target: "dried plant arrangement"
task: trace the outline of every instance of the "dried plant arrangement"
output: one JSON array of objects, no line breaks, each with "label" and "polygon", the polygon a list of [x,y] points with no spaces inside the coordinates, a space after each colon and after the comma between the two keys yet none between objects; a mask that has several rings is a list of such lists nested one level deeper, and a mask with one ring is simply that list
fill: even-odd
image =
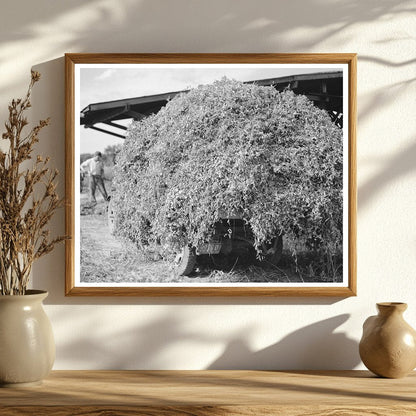
[{"label": "dried plant arrangement", "polygon": [[49,169],[49,157],[44,158],[38,155],[34,160],[33,155],[34,146],[39,140],[39,132],[50,123],[50,119],[42,120],[27,132],[25,127],[29,124],[25,114],[26,110],[31,107],[30,99],[33,86],[40,78],[40,74],[32,70],[30,83],[26,96],[22,99],[13,99],[9,106],[9,115],[5,125],[6,130],[2,135],[3,142],[0,151],[0,295],[24,295],[29,282],[32,265],[35,260],[52,251],[56,244],[66,238],[62,235],[51,239],[49,230],[45,228],[59,206],[63,206],[63,200],[59,198],[56,191],[58,171]]}]

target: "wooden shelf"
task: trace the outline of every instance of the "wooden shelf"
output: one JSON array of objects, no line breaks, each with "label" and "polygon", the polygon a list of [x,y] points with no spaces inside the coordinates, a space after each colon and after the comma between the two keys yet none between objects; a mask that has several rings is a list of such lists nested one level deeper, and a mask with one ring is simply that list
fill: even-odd
[{"label": "wooden shelf", "polygon": [[40,386],[27,388],[0,389],[0,415],[17,415],[92,416],[135,415],[158,416],[185,415],[189,416],[226,415],[250,416],[277,415],[293,416],[330,415],[356,416],[371,415],[395,416],[416,415],[416,372],[403,379],[388,379],[378,378],[366,371],[160,371],[54,371]]}]

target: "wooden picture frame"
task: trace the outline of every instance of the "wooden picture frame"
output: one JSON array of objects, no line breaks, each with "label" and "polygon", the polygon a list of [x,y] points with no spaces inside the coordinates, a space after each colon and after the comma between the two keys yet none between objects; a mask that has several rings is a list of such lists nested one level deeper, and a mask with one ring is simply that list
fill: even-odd
[{"label": "wooden picture frame", "polygon": [[[66,174],[65,181],[66,213],[66,234],[71,237],[66,243],[66,278],[65,291],[67,296],[272,296],[325,296],[344,297],[356,295],[356,63],[356,54],[132,54],[71,54],[65,54],[66,112]],[[108,275],[104,281],[88,283],[86,268],[79,258],[85,259],[84,248],[88,244],[81,242],[81,232],[80,217],[91,207],[81,203],[86,196],[79,171],[81,163],[81,139],[82,125],[103,134],[108,133],[114,137],[123,136],[114,129],[125,131],[126,126],[120,123],[120,112],[124,112],[122,117],[131,117],[138,123],[145,115],[157,112],[162,105],[156,103],[157,99],[168,101],[179,91],[168,87],[179,85],[177,79],[185,78],[182,90],[188,90],[186,82],[193,83],[185,75],[214,68],[227,74],[227,70],[239,71],[247,77],[249,72],[276,70],[279,75],[267,84],[269,78],[259,77],[244,82],[255,81],[261,85],[272,85],[280,91],[287,89],[298,89],[323,108],[338,99],[338,110],[327,110],[334,122],[339,123],[343,116],[342,141],[342,215],[342,259],[343,271],[341,280],[333,282],[322,280],[315,282],[288,282],[235,283],[227,281],[220,283],[194,283],[192,278],[180,283],[146,282],[138,278],[136,282],[124,281],[114,283],[115,275]],[[158,87],[157,94],[148,90],[140,96],[134,90],[117,98],[107,99],[102,88],[93,89],[95,84],[119,90],[110,81],[115,72],[124,69],[141,71],[141,81],[145,78]],[[341,97],[330,93],[330,71],[339,73],[337,88],[341,88]],[[88,254],[93,259],[100,258],[104,255],[100,248],[93,247]],[[172,78],[166,75],[155,77],[159,70],[172,71]],[[101,215],[106,216],[105,212],[97,213],[93,200],[91,206],[95,216]],[[307,77],[308,73],[317,74],[326,73],[323,81],[318,75]],[[86,101],[87,88],[93,92],[90,99]],[[92,167],[88,172],[91,180],[94,175]],[[107,241],[103,233],[97,241]],[[138,109],[140,103],[145,110],[143,114]],[[184,257],[183,251],[177,262],[182,262]],[[108,271],[100,271],[97,276],[103,276]],[[90,185],[90,198],[95,197]],[[153,108],[143,105],[151,101]],[[293,70],[295,75],[288,75],[288,70]],[[165,92],[160,90],[165,81]],[[102,162],[91,162],[95,167]],[[195,248],[189,246],[195,256]],[[174,79],[170,85],[167,78]],[[95,124],[105,122],[100,127]],[[202,84],[205,78],[201,75]]]}]

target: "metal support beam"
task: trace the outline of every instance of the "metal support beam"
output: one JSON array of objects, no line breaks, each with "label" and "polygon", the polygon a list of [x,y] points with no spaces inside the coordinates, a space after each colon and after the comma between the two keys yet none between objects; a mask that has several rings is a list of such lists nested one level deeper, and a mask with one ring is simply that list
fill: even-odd
[{"label": "metal support beam", "polygon": [[85,128],[88,128],[111,135],[124,139],[127,138],[124,136],[110,131],[91,125],[89,126],[85,126]]},{"label": "metal support beam", "polygon": [[127,130],[128,129],[127,127],[111,121],[105,121],[104,124],[110,125],[110,126],[118,128],[123,130]]}]

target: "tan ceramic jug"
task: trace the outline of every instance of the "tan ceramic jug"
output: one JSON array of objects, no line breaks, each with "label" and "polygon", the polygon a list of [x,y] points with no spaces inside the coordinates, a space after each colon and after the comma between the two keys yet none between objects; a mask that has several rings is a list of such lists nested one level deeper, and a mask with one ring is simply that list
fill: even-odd
[{"label": "tan ceramic jug", "polygon": [[390,378],[400,378],[405,376],[411,372],[416,366],[416,332],[403,318],[403,313],[407,308],[407,304],[403,303],[377,303],[378,315],[369,317],[364,323],[363,328],[363,335],[359,345],[359,351],[361,359],[368,369],[377,375]]},{"label": "tan ceramic jug", "polygon": [[51,324],[43,308],[42,301],[46,298],[48,293],[43,291],[28,290],[25,295],[0,295],[0,387],[9,387],[39,384],[43,378],[47,376],[53,365],[55,357],[55,346]]}]

